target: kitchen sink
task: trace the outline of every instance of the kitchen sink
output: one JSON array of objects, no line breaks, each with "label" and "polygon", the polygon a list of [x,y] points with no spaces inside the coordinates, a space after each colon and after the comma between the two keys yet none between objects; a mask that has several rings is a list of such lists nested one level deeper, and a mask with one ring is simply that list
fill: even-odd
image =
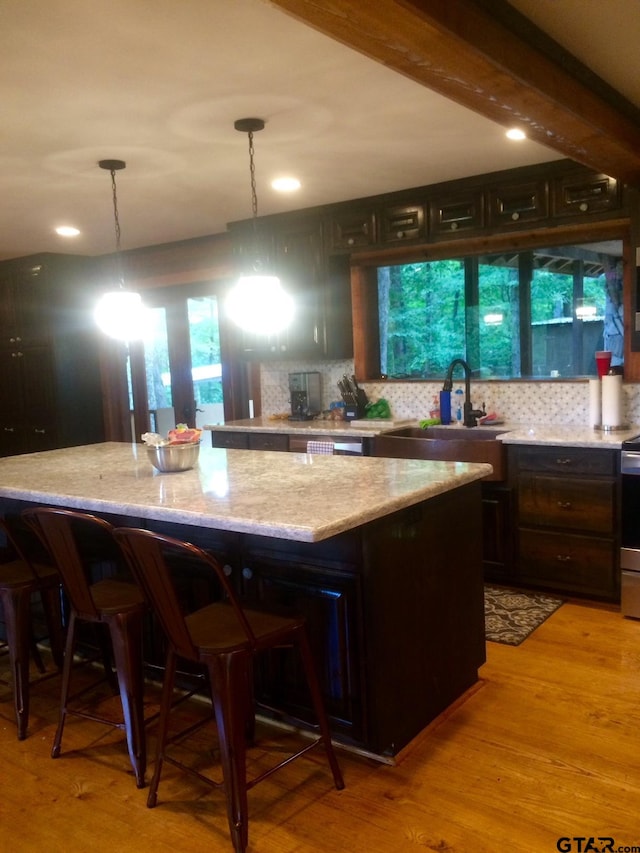
[{"label": "kitchen sink", "polygon": [[423,459],[441,461],[479,462],[490,463],[493,467],[493,473],[484,478],[489,481],[505,480],[507,467],[506,448],[497,438],[504,430],[493,430],[481,427],[473,429],[437,426],[432,426],[424,429],[408,427],[398,429],[379,434],[375,437],[373,455],[386,457]]}]

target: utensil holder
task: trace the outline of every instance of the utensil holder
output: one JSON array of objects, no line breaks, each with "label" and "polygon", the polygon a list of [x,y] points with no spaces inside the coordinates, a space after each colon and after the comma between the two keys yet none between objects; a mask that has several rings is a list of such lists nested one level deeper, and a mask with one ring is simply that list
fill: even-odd
[{"label": "utensil holder", "polygon": [[365,417],[367,404],[369,402],[366,394],[362,389],[358,389],[356,400],[356,402],[346,402],[345,409],[345,420],[351,420],[360,419]]}]

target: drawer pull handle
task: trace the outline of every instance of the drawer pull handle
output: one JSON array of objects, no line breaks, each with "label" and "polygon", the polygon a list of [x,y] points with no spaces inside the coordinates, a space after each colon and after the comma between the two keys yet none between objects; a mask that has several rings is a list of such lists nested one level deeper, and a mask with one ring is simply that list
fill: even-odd
[{"label": "drawer pull handle", "polygon": [[572,461],[571,458],[557,458],[556,460],[556,464],[561,465],[566,465],[571,464]]},{"label": "drawer pull handle", "polygon": [[566,563],[571,561],[571,556],[567,555],[562,555],[558,554],[556,558],[558,560],[557,561]]},{"label": "drawer pull handle", "polygon": [[253,578],[253,573],[252,569],[248,567],[244,567],[242,570],[242,575],[245,580],[249,580]]},{"label": "drawer pull handle", "polygon": [[558,500],[557,505],[559,508],[564,510],[568,510],[572,508],[572,503],[569,501],[559,501]]}]

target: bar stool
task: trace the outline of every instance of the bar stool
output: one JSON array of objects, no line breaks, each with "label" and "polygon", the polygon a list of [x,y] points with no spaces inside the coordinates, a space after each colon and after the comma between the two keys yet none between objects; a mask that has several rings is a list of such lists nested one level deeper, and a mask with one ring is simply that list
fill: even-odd
[{"label": "bar stool", "polygon": [[29,673],[30,651],[42,676],[49,677],[56,673],[45,674],[45,668],[33,635],[31,613],[31,605],[34,595],[38,594],[41,599],[53,659],[58,671],[63,667],[63,633],[60,600],[60,576],[55,566],[47,562],[38,540],[26,542],[27,532],[19,530],[18,525],[0,519],[0,528],[4,533],[13,559],[0,564],[0,598],[5,619],[6,639],[12,677],[14,702],[18,740],[26,738],[29,716],[30,682]]},{"label": "bar stool", "polygon": [[[67,640],[64,657],[59,721],[51,753],[53,759],[59,757],[66,716],[70,714],[101,722],[125,730],[129,755],[139,789],[145,785],[146,753],[143,708],[143,657],[142,650],[143,622],[147,607],[136,584],[110,578],[91,583],[90,576],[92,561],[111,558],[122,564],[121,552],[113,540],[112,527],[107,521],[87,513],[51,508],[36,508],[23,511],[22,516],[40,536],[57,565],[70,606]],[[123,713],[124,723],[118,723],[69,706],[69,695],[78,621],[107,626],[110,635]],[[109,677],[108,656],[103,647],[105,674]]]},{"label": "bar stool", "polygon": [[[157,791],[164,760],[192,773],[213,786],[217,784],[166,754],[168,729],[178,658],[202,664],[209,676],[209,686],[217,725],[229,827],[234,851],[244,853],[248,843],[248,814],[247,791],[277,770],[320,744],[324,746],[336,789],[342,789],[344,784],[331,741],[330,733],[304,620],[243,609],[221,566],[213,556],[191,544],[145,530],[118,527],[113,534],[121,546],[132,571],[163,628],[167,641],[166,667],[162,693],[155,769],[146,804],[151,808],[157,804]],[[319,736],[303,747],[252,779],[247,780],[246,759],[246,735],[252,728],[254,713],[252,705],[252,662],[255,654],[284,644],[298,646],[320,730]],[[222,596],[219,600],[185,616],[179,603],[171,576],[171,567],[180,565],[180,560],[196,561],[216,577]]]}]

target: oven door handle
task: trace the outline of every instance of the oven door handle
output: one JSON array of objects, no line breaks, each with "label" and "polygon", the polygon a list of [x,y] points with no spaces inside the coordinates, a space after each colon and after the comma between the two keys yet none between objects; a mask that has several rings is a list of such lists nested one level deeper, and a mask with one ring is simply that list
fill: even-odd
[{"label": "oven door handle", "polygon": [[621,455],[621,473],[631,475],[640,475],[640,452],[632,451],[628,451],[624,450]]}]

